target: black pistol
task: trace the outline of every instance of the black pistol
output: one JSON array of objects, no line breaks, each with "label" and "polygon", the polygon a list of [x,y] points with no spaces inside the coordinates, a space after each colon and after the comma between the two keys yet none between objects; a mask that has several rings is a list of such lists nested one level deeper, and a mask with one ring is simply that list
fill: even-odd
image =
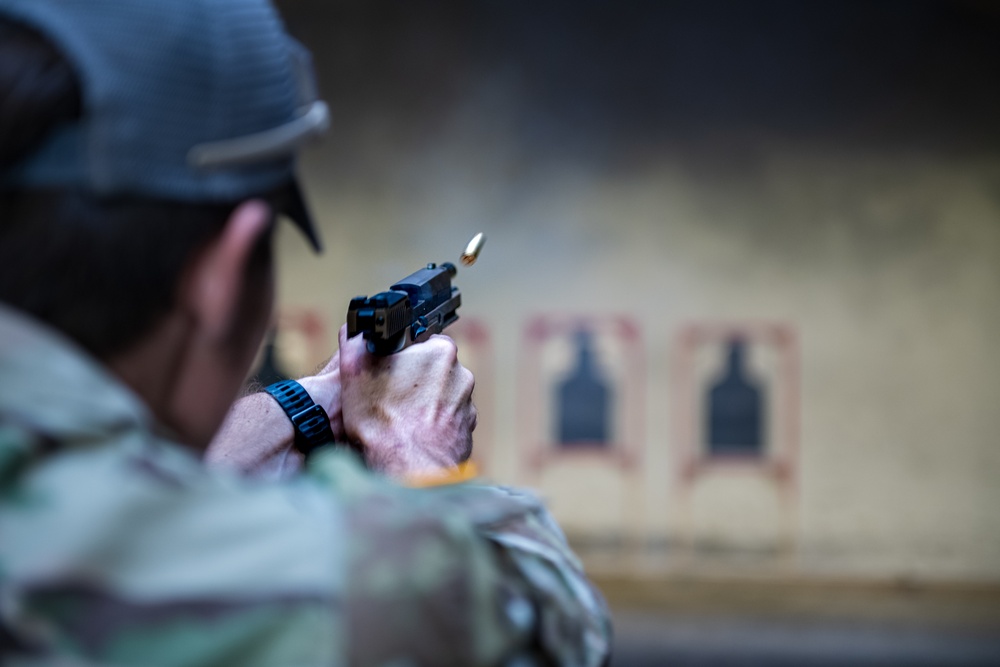
[{"label": "black pistol", "polygon": [[460,290],[451,284],[451,278],[457,274],[456,265],[446,262],[439,265],[432,263],[397,282],[386,291],[370,297],[357,297],[351,300],[347,316],[348,337],[352,338],[358,334],[363,334],[370,352],[382,356],[392,354],[441,331],[458,319],[457,310],[461,303]]}]

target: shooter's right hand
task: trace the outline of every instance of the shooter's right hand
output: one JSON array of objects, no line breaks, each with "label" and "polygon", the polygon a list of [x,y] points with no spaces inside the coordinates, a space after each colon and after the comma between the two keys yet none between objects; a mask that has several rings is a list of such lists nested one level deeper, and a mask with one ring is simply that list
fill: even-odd
[{"label": "shooter's right hand", "polygon": [[474,384],[473,374],[458,362],[455,342],[445,335],[435,335],[425,341],[388,356],[376,356],[368,352],[362,335],[348,340],[346,324],[340,331],[340,379],[344,430],[349,440],[359,445],[369,468],[397,478],[434,474],[465,461],[471,453],[473,432],[478,414],[471,400]]}]

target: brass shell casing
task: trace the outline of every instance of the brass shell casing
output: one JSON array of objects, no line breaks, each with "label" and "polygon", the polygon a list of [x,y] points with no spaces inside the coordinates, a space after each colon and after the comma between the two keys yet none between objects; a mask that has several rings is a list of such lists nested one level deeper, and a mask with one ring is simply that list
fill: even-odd
[{"label": "brass shell casing", "polygon": [[482,232],[473,237],[462,254],[460,259],[463,265],[470,266],[474,264],[478,258],[486,239],[485,234]]}]

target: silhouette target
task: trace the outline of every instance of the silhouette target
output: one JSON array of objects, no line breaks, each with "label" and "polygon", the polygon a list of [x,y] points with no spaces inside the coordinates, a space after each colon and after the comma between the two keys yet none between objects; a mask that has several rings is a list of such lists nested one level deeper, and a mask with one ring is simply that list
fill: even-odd
[{"label": "silhouette target", "polygon": [[764,448],[764,425],[765,393],[759,382],[747,373],[745,365],[745,342],[738,339],[729,340],[726,368],[709,389],[707,399],[708,415],[707,434],[709,455],[727,455],[732,454],[762,456]]},{"label": "silhouette target", "polygon": [[592,342],[591,332],[579,329],[575,334],[576,356],[575,366],[557,387],[558,433],[557,443],[563,448],[605,446],[611,441],[610,414],[612,391],[598,365]]}]

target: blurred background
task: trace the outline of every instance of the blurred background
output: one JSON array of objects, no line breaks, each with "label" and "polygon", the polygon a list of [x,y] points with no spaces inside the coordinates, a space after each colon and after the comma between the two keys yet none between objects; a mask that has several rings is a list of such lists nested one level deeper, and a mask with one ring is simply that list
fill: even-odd
[{"label": "blurred background", "polygon": [[1000,4],[984,1],[498,1],[278,0],[290,30],[313,51],[322,94],[333,107],[333,131],[304,158],[301,175],[328,248],[317,259],[293,230],[281,230],[278,330],[267,362],[272,372],[306,373],[331,352],[351,297],[380,291],[428,262],[454,261],[475,232],[489,237],[480,261],[455,277],[465,300],[452,333],[477,378],[476,460],[489,478],[539,491],[614,606],[618,639],[614,665],[1000,664],[1000,100]]}]

